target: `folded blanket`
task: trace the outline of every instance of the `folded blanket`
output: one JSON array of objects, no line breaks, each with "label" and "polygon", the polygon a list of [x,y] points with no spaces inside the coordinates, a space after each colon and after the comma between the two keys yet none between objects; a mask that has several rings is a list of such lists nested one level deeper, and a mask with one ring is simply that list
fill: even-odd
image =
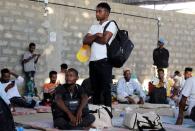
[{"label": "folded blanket", "polygon": [[166,104],[156,104],[146,103],[142,105],[141,103],[139,106],[141,108],[151,109],[162,108],[170,108],[170,105]]},{"label": "folded blanket", "polygon": [[51,107],[49,106],[39,106],[34,108],[37,112],[38,113],[51,113]]},{"label": "folded blanket", "polygon": [[15,111],[13,112],[12,113],[13,116],[24,115],[28,115],[37,113],[36,110],[29,108],[15,107]]}]

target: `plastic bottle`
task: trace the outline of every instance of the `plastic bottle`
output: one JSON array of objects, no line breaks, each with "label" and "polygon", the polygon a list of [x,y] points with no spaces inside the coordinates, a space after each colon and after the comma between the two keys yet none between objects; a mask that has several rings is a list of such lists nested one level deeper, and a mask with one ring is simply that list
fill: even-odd
[{"label": "plastic bottle", "polygon": [[16,131],[24,131],[24,128],[22,127],[16,127]]},{"label": "plastic bottle", "polygon": [[125,117],[125,112],[122,112],[118,115],[120,116],[114,119],[116,120],[113,119],[112,121],[114,126],[118,127],[122,127],[123,126],[123,122]]},{"label": "plastic bottle", "polygon": [[88,61],[90,56],[90,46],[85,44],[79,49],[79,51],[77,53],[76,57],[79,61],[83,63]]}]

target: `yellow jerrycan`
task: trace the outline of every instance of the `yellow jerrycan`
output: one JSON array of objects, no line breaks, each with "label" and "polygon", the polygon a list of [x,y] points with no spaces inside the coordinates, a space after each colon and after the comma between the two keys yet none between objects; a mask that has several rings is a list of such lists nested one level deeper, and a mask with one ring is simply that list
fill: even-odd
[{"label": "yellow jerrycan", "polygon": [[77,60],[83,63],[88,61],[90,56],[90,52],[91,54],[90,50],[90,46],[85,44],[83,44],[81,48],[79,50],[76,55]]}]

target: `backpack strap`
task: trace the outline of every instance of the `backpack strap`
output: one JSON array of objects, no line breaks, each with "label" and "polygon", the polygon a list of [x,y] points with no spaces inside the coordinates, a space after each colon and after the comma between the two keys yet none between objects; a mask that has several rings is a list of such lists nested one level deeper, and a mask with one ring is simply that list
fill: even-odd
[{"label": "backpack strap", "polygon": [[106,111],[110,117],[111,119],[113,116],[111,112],[107,107],[103,106],[101,106],[101,107],[95,110],[89,110],[89,114],[90,113],[94,114],[92,113],[98,113],[99,119],[100,117],[100,109],[102,109],[106,110]]},{"label": "backpack strap", "polygon": [[103,107],[107,112],[111,119],[113,116],[111,112],[107,107],[103,106]]},{"label": "backpack strap", "polygon": [[103,31],[104,33],[111,22],[114,22],[117,27],[118,30],[120,30],[116,22],[117,21],[112,20],[108,22],[105,26]]}]

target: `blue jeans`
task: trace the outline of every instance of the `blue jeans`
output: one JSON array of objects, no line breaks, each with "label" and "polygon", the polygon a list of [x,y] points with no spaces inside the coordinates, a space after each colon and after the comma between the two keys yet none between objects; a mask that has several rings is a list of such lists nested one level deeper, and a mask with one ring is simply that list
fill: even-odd
[{"label": "blue jeans", "polygon": [[26,85],[25,88],[25,94],[26,96],[30,95],[34,95],[35,93],[34,94],[35,86],[34,78],[35,74],[35,71],[28,71],[30,72],[25,72]]}]

